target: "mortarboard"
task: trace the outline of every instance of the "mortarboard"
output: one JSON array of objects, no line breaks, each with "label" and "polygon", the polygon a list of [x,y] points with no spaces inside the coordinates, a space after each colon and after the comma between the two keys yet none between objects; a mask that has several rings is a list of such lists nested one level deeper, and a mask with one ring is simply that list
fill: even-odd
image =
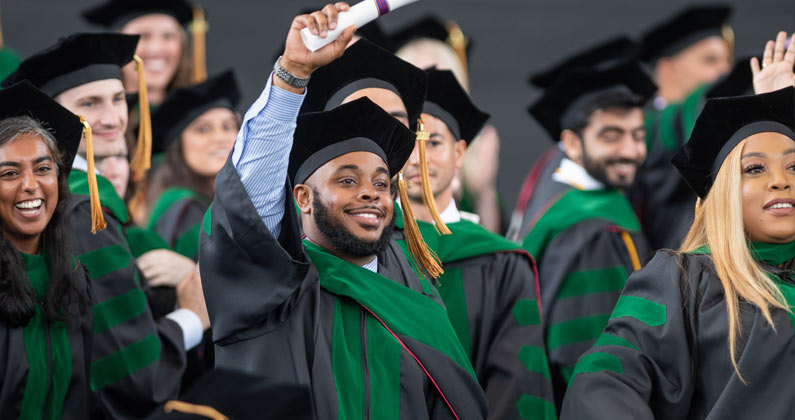
[{"label": "mortarboard", "polygon": [[426,71],[428,75],[428,90],[423,108],[423,112],[440,119],[447,125],[456,140],[463,139],[469,144],[479,132],[490,116],[477,108],[472,102],[469,96],[459,83],[451,71],[431,69]]},{"label": "mortarboard", "polygon": [[367,98],[361,98],[337,107],[329,111],[308,113],[299,116],[294,136],[294,141],[289,160],[289,175],[294,184],[301,184],[319,168],[331,160],[344,154],[356,151],[365,151],[373,153],[381,157],[387,165],[391,176],[396,175],[402,168],[412,152],[414,144],[415,134]]},{"label": "mortarboard", "polygon": [[235,111],[240,97],[239,86],[231,69],[202,83],[179,88],[170,93],[166,98],[152,113],[153,153],[165,152],[173,140],[194,120],[209,109],[216,108],[225,108]]},{"label": "mortarboard", "polygon": [[744,139],[752,135],[764,132],[775,132],[783,134],[795,141],[795,88],[789,87],[771,93],[747,96],[708,99],[696,122],[689,141],[682,146],[672,160],[672,162],[691,189],[702,199],[706,197],[723,162],[729,153]]},{"label": "mortarboard", "polygon": [[413,22],[391,34],[392,43],[396,51],[412,41],[420,39],[434,39],[448,44],[456,53],[464,66],[466,67],[469,55],[471,53],[472,45],[471,38],[463,33],[458,24],[452,21],[443,22],[438,16],[430,15]]},{"label": "mortarboard", "polygon": [[0,120],[12,117],[23,116],[28,116],[42,123],[45,128],[52,133],[57,141],[58,147],[63,155],[63,165],[67,173],[70,171],[82,137],[84,125],[80,122],[80,118],[62,106],[45,93],[41,91],[28,81],[23,81],[0,90]]},{"label": "mortarboard", "polygon": [[732,9],[727,5],[714,5],[710,6],[696,6],[688,8],[654,27],[643,35],[641,59],[646,62],[652,62],[661,57],[671,56],[699,41],[710,36],[721,36],[733,45],[733,35],[726,25]]},{"label": "mortarboard", "polygon": [[568,72],[560,77],[546,90],[541,98],[529,108],[529,111],[555,141],[559,139],[560,133],[571,124],[570,119],[580,110],[588,107],[598,97],[611,92],[624,92],[633,96],[641,107],[656,91],[655,85],[637,61],[627,60],[607,68],[581,68]]},{"label": "mortarboard", "polygon": [[640,46],[626,36],[622,35],[610,39],[584,50],[581,50],[551,67],[531,75],[528,80],[532,85],[542,88],[547,88],[559,77],[566,72],[579,68],[586,67],[607,67],[619,61],[630,59],[636,59],[639,52]]},{"label": "mortarboard", "polygon": [[85,11],[83,15],[85,19],[92,23],[113,29],[119,29],[130,21],[138,17],[149,14],[166,14],[172,16],[182,25],[186,25],[192,20],[193,16],[192,6],[187,2],[183,0],[110,0],[105,3]]},{"label": "mortarboard", "polygon": [[116,33],[77,33],[62,39],[54,45],[29,57],[20,63],[19,68],[2,81],[2,86],[6,87],[22,80],[27,79],[41,90],[53,97],[66,90],[94,81],[114,78],[121,80],[121,68],[132,60],[139,39],[139,35],[127,35]]},{"label": "mortarboard", "polygon": [[227,418],[231,420],[313,420],[311,396],[308,387],[294,384],[279,383],[243,372],[228,370],[215,370],[204,375],[186,392],[181,396],[179,401],[170,401],[165,404],[164,412],[154,418],[160,420],[199,420],[211,418]]},{"label": "mortarboard", "polygon": [[414,128],[421,112],[427,86],[425,72],[363,38],[349,47],[341,57],[328,65],[317,69],[312,75],[300,113],[327,111],[339,106],[347,96],[357,91],[368,88],[383,88],[396,93],[402,100],[407,110],[409,125]]}]

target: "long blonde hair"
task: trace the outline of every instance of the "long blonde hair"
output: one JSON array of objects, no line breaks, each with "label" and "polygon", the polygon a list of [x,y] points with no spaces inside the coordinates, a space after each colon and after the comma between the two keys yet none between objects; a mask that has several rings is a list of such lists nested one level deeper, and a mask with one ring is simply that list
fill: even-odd
[{"label": "long blonde hair", "polygon": [[705,245],[709,247],[716,272],[724,290],[729,322],[729,349],[732,364],[741,381],[746,383],[739,371],[736,356],[736,343],[738,336],[742,334],[739,313],[739,300],[742,299],[756,306],[770,326],[775,330],[771,314],[771,307],[789,311],[785,298],[774,282],[762,269],[752,256],[747,244],[747,237],[743,220],[741,159],[743,147],[747,140],[743,140],[730,152],[720,168],[710,191],[696,212],[693,224],[678,252],[683,253],[691,252]]}]

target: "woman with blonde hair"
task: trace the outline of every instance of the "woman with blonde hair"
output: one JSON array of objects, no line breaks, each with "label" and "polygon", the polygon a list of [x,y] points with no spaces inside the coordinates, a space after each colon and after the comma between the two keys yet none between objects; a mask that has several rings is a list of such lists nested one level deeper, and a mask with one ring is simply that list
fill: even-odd
[{"label": "woman with blonde hair", "polygon": [[697,121],[689,142],[677,154],[672,162],[701,200],[692,226],[679,251],[661,250],[647,266],[629,279],[607,325],[594,347],[578,360],[564,404],[561,418],[578,419],[609,418],[708,419],[751,418],[765,412],[768,419],[795,418],[795,393],[790,391],[795,370],[795,273],[795,88],[790,87],[770,93],[753,96],[714,99],[707,102]]}]

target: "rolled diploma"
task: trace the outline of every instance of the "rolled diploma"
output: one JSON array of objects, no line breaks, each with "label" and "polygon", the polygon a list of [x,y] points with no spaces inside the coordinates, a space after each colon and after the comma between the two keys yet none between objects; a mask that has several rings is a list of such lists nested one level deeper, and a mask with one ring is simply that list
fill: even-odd
[{"label": "rolled diploma", "polygon": [[[325,39],[311,33],[308,28],[301,29],[301,37],[306,47],[313,52],[336,40],[347,27],[354,25],[358,28],[370,22],[380,16],[376,0],[365,0],[353,6],[347,11],[338,13],[338,20],[336,29],[328,31]],[[407,4],[419,1],[417,0],[384,0],[388,5],[389,11],[394,10]]]}]

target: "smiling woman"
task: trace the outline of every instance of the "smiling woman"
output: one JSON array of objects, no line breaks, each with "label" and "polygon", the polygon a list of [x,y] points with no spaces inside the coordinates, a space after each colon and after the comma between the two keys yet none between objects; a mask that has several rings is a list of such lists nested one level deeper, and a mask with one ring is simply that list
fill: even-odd
[{"label": "smiling woman", "polygon": [[565,401],[561,418],[584,419],[634,417],[666,419],[723,417],[746,418],[763,411],[771,418],[793,418],[795,406],[790,394],[779,392],[790,382],[794,366],[791,354],[795,339],[795,317],[790,309],[795,305],[795,88],[791,87],[767,94],[709,100],[697,120],[690,139],[672,161],[700,200],[692,226],[678,253],[664,249],[643,269],[629,279],[605,330],[593,348],[578,361]]},{"label": "smiling woman", "polygon": [[87,417],[89,338],[92,326],[86,271],[69,253],[67,231],[69,193],[67,179],[82,133],[82,125],[78,118],[25,81],[0,91],[0,371],[4,377],[0,389],[0,412],[11,417],[28,418],[83,418]]}]

